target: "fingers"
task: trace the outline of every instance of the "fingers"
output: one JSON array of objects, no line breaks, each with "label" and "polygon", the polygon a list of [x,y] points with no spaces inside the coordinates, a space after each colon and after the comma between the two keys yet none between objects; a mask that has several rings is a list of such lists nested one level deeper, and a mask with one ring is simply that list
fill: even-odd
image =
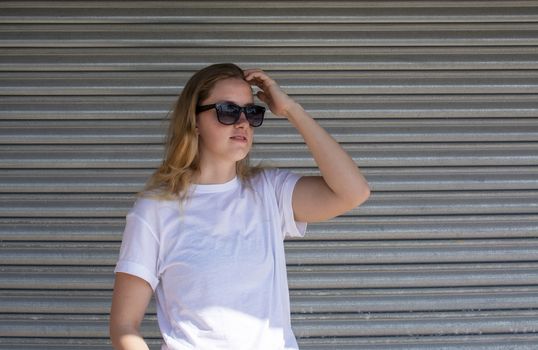
[{"label": "fingers", "polygon": [[273,114],[280,116],[285,116],[290,105],[295,103],[280,87],[275,80],[274,80],[266,73],[263,70],[255,68],[256,69],[247,69],[243,71],[245,80],[250,84],[259,88],[261,90],[256,92],[256,96],[269,107]]},{"label": "fingers", "polygon": [[263,91],[258,91],[256,94],[257,97],[263,102],[267,104],[269,103],[269,101],[266,95]]},{"label": "fingers", "polygon": [[254,73],[262,73],[266,74],[262,69],[256,68],[252,68],[254,69],[247,69],[243,70],[246,79],[249,75],[250,75]]},{"label": "fingers", "polygon": [[244,76],[245,80],[250,81],[253,79],[255,73],[258,73],[262,71],[259,69],[247,69],[242,72],[244,72]]},{"label": "fingers", "polygon": [[274,109],[282,102],[285,95],[281,90],[277,83],[266,73],[260,69],[248,69],[244,71],[245,80],[252,85],[257,87],[261,90],[256,92],[256,96],[263,102],[269,106],[274,113]]},{"label": "fingers", "polygon": [[246,81],[261,88],[262,89],[274,83],[275,83],[263,70],[259,69],[255,68],[257,69],[248,69],[244,70],[244,76]]}]

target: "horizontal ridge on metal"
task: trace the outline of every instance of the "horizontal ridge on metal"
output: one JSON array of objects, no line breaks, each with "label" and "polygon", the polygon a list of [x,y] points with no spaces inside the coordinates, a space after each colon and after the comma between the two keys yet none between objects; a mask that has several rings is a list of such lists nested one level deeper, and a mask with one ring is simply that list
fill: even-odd
[{"label": "horizontal ridge on metal", "polygon": [[[366,289],[359,289],[295,290],[291,290],[292,312],[300,314],[348,312],[362,312],[449,311],[511,309],[531,309],[535,306],[538,299],[537,287],[522,287],[435,288],[381,289],[370,290]],[[15,290],[11,291],[0,291],[0,313],[9,313],[96,314],[105,314],[109,312],[111,299],[111,291],[66,291],[52,290],[48,291]],[[153,300],[148,309],[147,314],[155,314],[156,308]]]},{"label": "horizontal ridge on metal", "polygon": [[[381,119],[350,124],[348,120],[323,120],[319,122],[339,143],[411,142],[510,142],[538,141],[538,120],[530,119],[499,118],[492,120],[454,120],[448,121],[433,119],[398,121]],[[162,143],[169,123],[161,121],[37,121],[0,121],[0,144],[137,144]],[[254,136],[255,144],[304,143],[303,139],[294,128],[282,120],[266,120],[262,129],[256,131]]]},{"label": "horizontal ridge on metal", "polygon": [[[538,254],[538,241],[532,238],[526,239],[505,239],[494,240],[463,240],[407,241],[372,242],[368,241],[341,241],[305,242],[297,241],[286,243],[286,259],[289,264],[305,265],[334,264],[368,264],[449,263],[520,261],[535,261]],[[114,265],[117,259],[119,248],[119,243],[45,242],[2,242],[0,246],[0,264],[5,266],[10,265],[65,265],[69,266],[90,265]]]},{"label": "horizontal ridge on metal", "polygon": [[[328,348],[336,350],[356,350],[358,345],[362,350],[426,350],[434,348],[438,350],[504,350],[511,347],[520,350],[535,350],[538,343],[538,337],[531,334],[501,334],[497,335],[489,334],[487,335],[457,335],[433,337],[410,337],[406,336],[396,337],[351,337],[329,338],[319,337],[299,338],[298,342],[301,349],[310,350],[324,350]],[[76,348],[86,350],[109,350],[111,346],[109,340],[105,338],[20,338],[15,337],[6,339],[0,346],[1,350],[33,350],[37,348],[45,350],[70,349]],[[160,341],[155,338],[145,338],[151,350],[160,350]]]},{"label": "horizontal ridge on metal", "polygon": [[[428,167],[451,166],[538,166],[538,142],[512,142],[508,143],[496,142],[462,143],[419,143],[347,144],[342,145],[357,163],[364,167]],[[154,169],[158,167],[162,160],[163,149],[161,145],[122,144],[112,147],[106,144],[90,145],[23,145],[0,145],[0,169],[27,169],[31,168],[46,169],[93,168]],[[254,164],[260,164],[271,167],[312,167],[316,166],[306,146],[301,144],[283,144],[255,145],[252,151],[251,160]]]},{"label": "horizontal ridge on metal", "polygon": [[[372,95],[335,95],[329,96],[293,95],[316,119],[356,119],[355,123],[360,124],[363,120],[380,119],[402,120],[409,119],[432,119],[443,120],[476,118],[480,120],[498,118],[533,118],[538,116],[538,94],[466,94],[389,95]],[[29,95],[19,95],[15,96],[3,96],[0,100],[0,120],[21,120],[25,121],[44,120],[50,121],[91,120],[129,120],[136,121],[157,120],[166,125],[166,117],[177,97],[160,95],[140,96],[85,95],[64,96],[50,95],[44,99]],[[268,112],[268,120],[273,119],[272,115]]]},{"label": "horizontal ridge on metal", "polygon": [[[298,337],[344,336],[400,336],[412,334],[424,336],[428,335],[489,334],[529,332],[538,330],[538,319],[535,311],[519,310],[510,311],[456,312],[421,313],[361,313],[321,315],[316,314],[306,315],[292,314],[292,319],[294,331]],[[34,314],[29,316],[7,315],[0,316],[0,336],[24,337],[30,335],[34,337],[108,337],[108,315],[94,315],[91,320],[84,316],[54,315],[42,315]],[[150,337],[158,337],[159,332],[155,322],[155,317],[147,317],[142,326],[145,333]]]},{"label": "horizontal ridge on metal", "polygon": [[[355,94],[473,94],[509,94],[538,93],[538,70],[504,70],[470,71],[460,70],[458,71],[395,71],[321,72],[314,74],[307,72],[296,72],[276,73],[272,76],[278,80],[284,90],[291,94],[313,94],[332,95]],[[4,82],[0,87],[0,94],[5,96],[36,95],[154,95],[170,95],[179,94],[189,74],[181,72],[93,72],[89,74],[85,72],[0,72],[0,79]]]},{"label": "horizontal ridge on metal", "polygon": [[[379,241],[396,239],[401,240],[461,239],[514,238],[535,237],[538,230],[538,216],[534,214],[498,214],[494,215],[410,216],[364,216],[359,219],[351,216],[340,217],[323,223],[312,223],[308,225],[308,235],[298,241],[351,240],[362,240]],[[0,240],[4,242],[13,241],[23,242],[42,241],[50,242],[65,241],[75,242],[79,241],[92,242],[120,242],[126,218],[121,217],[97,218],[34,217],[0,218]]]},{"label": "horizontal ridge on metal", "polygon": [[[538,22],[538,8],[531,2],[518,2],[509,7],[502,7],[502,2],[490,2],[485,7],[483,2],[473,2],[457,7],[446,2],[436,5],[429,3],[419,6],[410,6],[411,2],[398,2],[380,1],[375,3],[331,1],[330,6],[315,2],[283,2],[274,7],[259,5],[255,7],[247,2],[233,2],[223,6],[222,2],[193,3],[185,2],[178,4],[171,2],[162,2],[158,4],[133,6],[134,2],[128,7],[121,3],[113,2],[78,2],[78,6],[74,8],[74,3],[52,6],[50,2],[45,6],[38,2],[17,4],[13,2],[4,2],[0,7],[4,13],[3,18],[4,23],[74,23],[95,24],[118,23],[175,23],[179,24],[190,23],[215,24],[232,23],[262,23],[266,24],[283,23],[407,23],[452,23],[528,22]],[[207,13],[208,6],[219,11]]]},{"label": "horizontal ridge on metal", "polygon": [[[131,48],[108,48],[104,53],[102,49],[90,48],[13,48],[9,47],[3,48],[0,60],[0,72],[74,72],[181,71],[198,69],[216,61],[235,62],[242,67],[261,67],[269,71],[340,71],[413,70],[417,72],[425,70],[479,70],[538,69],[538,64],[536,60],[537,48],[533,46],[473,47],[401,47],[395,48],[373,47],[341,47],[336,50],[323,47],[277,48],[254,47],[240,54],[232,52],[222,52],[214,49],[201,47]],[[39,65],[34,64],[39,59]]]},{"label": "horizontal ridge on metal", "polygon": [[[321,289],[392,288],[465,287],[490,286],[496,287],[505,286],[528,286],[538,284],[538,264],[531,262],[497,262],[495,263],[437,264],[366,265],[288,265],[289,284],[291,289]],[[80,289],[95,290],[112,289],[113,283],[113,266],[100,266],[5,266],[1,268],[0,283],[4,289],[36,289],[51,290]]]},{"label": "horizontal ridge on metal", "polygon": [[[538,190],[538,167],[531,166],[489,167],[485,166],[480,168],[472,167],[445,167],[389,168],[361,167],[362,171],[368,179],[371,188],[375,191],[438,191],[461,190]],[[143,190],[145,183],[152,173],[154,169],[66,169],[62,170],[50,169],[4,169],[0,175],[0,191],[4,193],[55,193],[59,195],[66,193],[127,193],[132,194]],[[318,171],[311,168],[289,168],[295,173],[301,175],[319,175]]]},{"label": "horizontal ridge on metal", "polygon": [[[347,215],[400,215],[495,214],[535,214],[538,206],[538,190],[512,191],[475,191],[471,193],[464,191],[451,191],[443,192],[435,191],[411,192],[374,192],[367,203],[350,211]],[[124,216],[132,206],[135,199],[132,195],[124,194],[104,193],[100,194],[65,194],[61,196],[53,194],[2,194],[4,201],[0,203],[0,217],[113,217]]]}]

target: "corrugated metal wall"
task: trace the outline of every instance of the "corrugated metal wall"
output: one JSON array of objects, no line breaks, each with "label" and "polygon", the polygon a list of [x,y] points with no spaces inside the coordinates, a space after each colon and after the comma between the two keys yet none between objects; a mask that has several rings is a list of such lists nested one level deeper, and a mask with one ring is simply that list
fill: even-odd
[{"label": "corrugated metal wall", "polygon": [[[0,349],[109,349],[107,324],[115,262],[126,213],[150,172],[159,164],[166,114],[191,72],[213,62],[232,61],[244,67],[264,67],[338,139],[360,165],[374,189],[368,204],[332,221],[311,226],[306,239],[286,242],[294,327],[302,349],[453,349],[538,349],[538,1],[307,1],[235,2],[201,1],[0,1]],[[286,122],[271,117],[257,133],[254,157],[304,173],[314,173],[314,164],[297,133]],[[152,305],[144,329],[149,342],[156,347],[159,337]]]}]

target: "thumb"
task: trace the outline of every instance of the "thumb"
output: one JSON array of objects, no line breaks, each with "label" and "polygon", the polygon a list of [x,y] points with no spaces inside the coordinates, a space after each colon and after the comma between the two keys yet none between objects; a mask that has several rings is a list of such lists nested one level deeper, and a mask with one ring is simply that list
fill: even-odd
[{"label": "thumb", "polygon": [[262,101],[267,104],[268,103],[268,99],[266,95],[263,91],[258,91],[256,94],[257,97]]}]

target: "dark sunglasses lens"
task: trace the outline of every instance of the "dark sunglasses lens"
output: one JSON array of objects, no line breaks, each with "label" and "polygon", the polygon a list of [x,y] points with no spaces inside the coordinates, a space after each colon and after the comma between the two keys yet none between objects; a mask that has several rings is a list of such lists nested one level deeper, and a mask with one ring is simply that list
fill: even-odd
[{"label": "dark sunglasses lens", "polygon": [[221,104],[217,106],[217,115],[218,119],[222,124],[229,125],[236,123],[240,116],[241,111],[240,107],[237,106],[232,104]]},{"label": "dark sunglasses lens", "polygon": [[263,123],[265,108],[264,108],[260,106],[252,105],[254,106],[247,106],[245,110],[245,114],[247,119],[252,127],[257,127],[261,125]]}]

